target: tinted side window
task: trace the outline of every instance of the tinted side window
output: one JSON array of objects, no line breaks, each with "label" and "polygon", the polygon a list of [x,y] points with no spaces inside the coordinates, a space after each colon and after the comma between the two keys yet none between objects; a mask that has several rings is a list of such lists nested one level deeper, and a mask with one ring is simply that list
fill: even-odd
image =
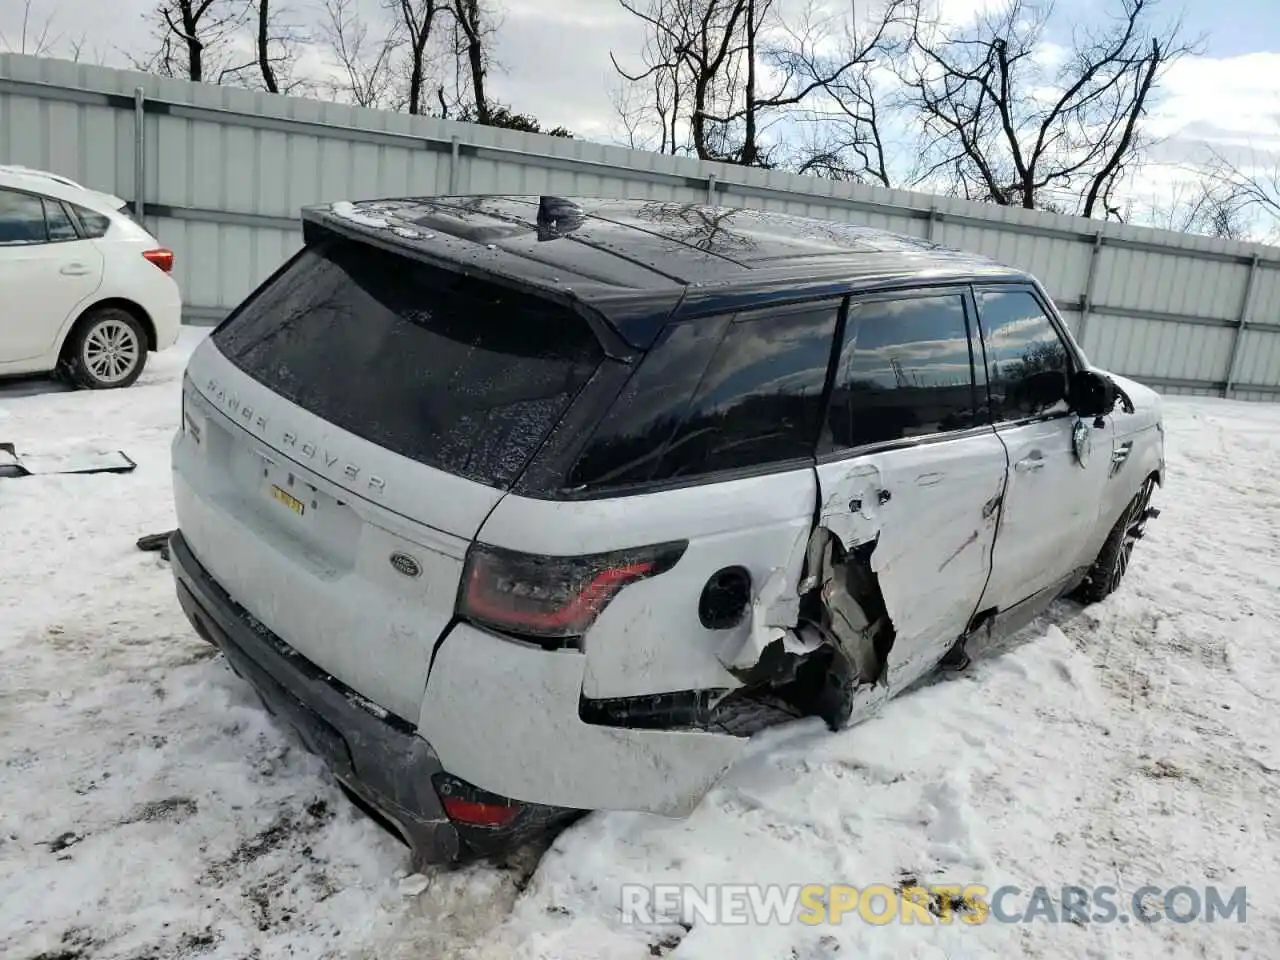
[{"label": "tinted side window", "polygon": [[1029,291],[1016,289],[1004,291],[987,289],[978,293],[993,417],[997,420],[1015,420],[1049,413],[1060,407],[1064,410],[1070,368],[1067,348],[1038,301]]},{"label": "tinted side window", "polygon": [[104,237],[111,225],[110,221],[106,216],[79,206],[73,206],[76,215],[89,238],[99,238]]},{"label": "tinted side window", "polygon": [[680,478],[726,470],[753,467],[813,456],[819,424],[823,395],[839,306],[837,301],[795,309],[739,316],[728,329],[704,375],[683,424],[674,435],[654,479]]},{"label": "tinted side window", "polygon": [[70,218],[60,203],[54,200],[44,199],[43,201],[48,237],[50,241],[62,241],[79,239],[76,230]]},{"label": "tinted side window", "polygon": [[641,362],[591,438],[569,477],[568,486],[602,487],[640,483],[650,480],[672,435],[681,420],[709,362],[723,336],[731,317],[703,318],[671,325]]},{"label": "tinted side window", "polygon": [[981,414],[975,407],[971,350],[962,294],[952,294],[851,304],[830,404],[819,450],[825,451],[966,429],[981,422]]},{"label": "tinted side window", "polygon": [[0,189],[0,245],[30,244],[47,242],[47,237],[43,207],[39,198],[31,195]]}]

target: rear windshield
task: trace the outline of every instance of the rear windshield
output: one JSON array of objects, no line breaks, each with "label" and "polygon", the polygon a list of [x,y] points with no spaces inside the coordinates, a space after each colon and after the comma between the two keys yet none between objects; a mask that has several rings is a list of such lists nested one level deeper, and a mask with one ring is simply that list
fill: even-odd
[{"label": "rear windshield", "polygon": [[567,308],[491,283],[432,267],[355,242],[333,239],[309,248],[213,333],[213,342],[242,371],[303,408],[356,435],[425,464],[499,488],[510,487],[604,357],[601,347],[585,320]]}]

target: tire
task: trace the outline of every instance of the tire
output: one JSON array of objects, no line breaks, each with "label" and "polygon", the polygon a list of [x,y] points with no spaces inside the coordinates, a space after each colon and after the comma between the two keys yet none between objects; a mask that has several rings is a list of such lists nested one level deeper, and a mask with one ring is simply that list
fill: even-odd
[{"label": "tire", "polygon": [[1127,506],[1111,530],[1098,555],[1079,587],[1071,595],[1081,603],[1090,604],[1099,602],[1117,590],[1127,570],[1134,545],[1143,536],[1146,520],[1146,514],[1155,486],[1155,478],[1148,477]]},{"label": "tire", "polygon": [[147,339],[141,323],[131,313],[116,307],[103,307],[91,311],[81,318],[66,344],[65,369],[72,382],[84,389],[114,389],[132,385],[143,371],[147,358]]},{"label": "tire", "polygon": [[729,697],[717,705],[704,725],[704,729],[739,737],[749,737],[760,731],[800,718],[801,713],[789,704],[775,698],[765,697]]}]

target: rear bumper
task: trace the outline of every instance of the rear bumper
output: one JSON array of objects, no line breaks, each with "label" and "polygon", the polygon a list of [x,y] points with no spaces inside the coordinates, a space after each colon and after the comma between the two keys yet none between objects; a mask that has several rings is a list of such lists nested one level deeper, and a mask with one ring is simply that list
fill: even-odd
[{"label": "rear bumper", "polygon": [[393,823],[413,851],[415,864],[457,861],[463,848],[457,829],[447,816],[431,780],[444,769],[434,750],[409,724],[389,715],[380,716],[364,706],[358,696],[295,652],[238,606],[200,566],[180,533],[174,533],[169,547],[179,602],[198,633],[221,649],[232,669],[254,687],[268,708],[295,729],[308,748],[320,756],[345,786]]},{"label": "rear bumper", "polygon": [[174,346],[181,330],[183,302],[179,288],[172,276],[160,273],[157,269],[156,276],[151,279],[151,286],[139,300],[151,319],[156,338],[155,351],[162,351]]}]

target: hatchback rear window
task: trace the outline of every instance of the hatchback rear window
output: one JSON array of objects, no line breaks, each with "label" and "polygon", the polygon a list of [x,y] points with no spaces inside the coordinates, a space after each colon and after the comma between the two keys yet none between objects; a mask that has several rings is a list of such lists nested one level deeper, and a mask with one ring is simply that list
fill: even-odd
[{"label": "hatchback rear window", "polygon": [[96,239],[104,237],[110,229],[111,221],[107,216],[80,206],[72,204],[72,207],[84,230],[87,237]]},{"label": "hatchback rear window", "polygon": [[355,242],[333,239],[305,250],[212,334],[216,346],[245,373],[312,413],[356,435],[422,463],[505,490],[515,481],[603,358],[602,348],[585,320],[570,309],[499,285],[437,268]]}]

